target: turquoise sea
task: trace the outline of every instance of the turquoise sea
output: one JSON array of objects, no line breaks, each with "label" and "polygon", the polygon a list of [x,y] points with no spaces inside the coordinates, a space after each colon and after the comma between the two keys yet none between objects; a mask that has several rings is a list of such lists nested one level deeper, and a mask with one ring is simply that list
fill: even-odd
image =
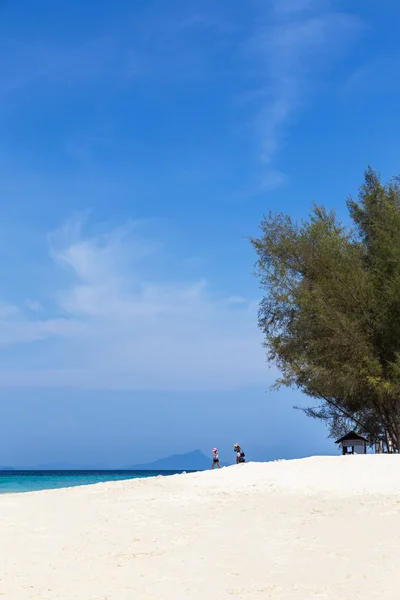
[{"label": "turquoise sea", "polygon": [[98,483],[102,482],[154,477],[158,475],[166,476],[181,473],[183,471],[124,471],[110,470],[88,471],[83,470],[75,471],[8,471],[4,470],[0,472],[0,493],[6,493],[27,492],[78,486]]}]

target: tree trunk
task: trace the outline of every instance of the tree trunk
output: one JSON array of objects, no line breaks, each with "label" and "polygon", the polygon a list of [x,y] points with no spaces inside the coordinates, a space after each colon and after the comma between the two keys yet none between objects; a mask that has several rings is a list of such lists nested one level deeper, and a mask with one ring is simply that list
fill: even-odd
[{"label": "tree trunk", "polygon": [[388,429],[385,429],[385,441],[388,454],[392,452],[392,446],[391,437],[389,432]]}]

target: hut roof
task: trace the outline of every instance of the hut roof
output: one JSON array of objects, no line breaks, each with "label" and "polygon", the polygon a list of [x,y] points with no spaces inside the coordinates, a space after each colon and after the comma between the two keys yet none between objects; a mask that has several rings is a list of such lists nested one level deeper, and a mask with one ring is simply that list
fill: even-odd
[{"label": "hut roof", "polygon": [[361,436],[355,432],[351,431],[345,435],[341,438],[336,441],[335,443],[340,443],[351,440],[361,440],[365,442],[369,442],[368,441],[365,437]]}]

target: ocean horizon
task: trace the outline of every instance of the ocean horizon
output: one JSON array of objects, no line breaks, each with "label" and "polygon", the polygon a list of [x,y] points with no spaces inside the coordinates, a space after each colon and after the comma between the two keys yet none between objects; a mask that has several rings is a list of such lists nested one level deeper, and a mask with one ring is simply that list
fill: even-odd
[{"label": "ocean horizon", "polygon": [[155,477],[159,475],[164,476],[168,476],[186,472],[182,470],[2,470],[0,473],[0,494],[9,493],[20,493],[81,486],[111,481],[119,481],[143,478]]}]

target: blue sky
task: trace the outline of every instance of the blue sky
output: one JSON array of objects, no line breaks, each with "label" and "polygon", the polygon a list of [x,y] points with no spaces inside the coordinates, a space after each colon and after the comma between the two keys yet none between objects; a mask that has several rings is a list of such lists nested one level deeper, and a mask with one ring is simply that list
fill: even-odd
[{"label": "blue sky", "polygon": [[381,171],[384,178],[398,173],[400,44],[398,40],[399,4],[394,0],[371,1],[321,0],[173,0],[57,3],[41,0],[0,3],[0,180],[1,202],[0,241],[0,391],[1,395],[0,464],[31,465],[65,460],[75,464],[128,465],[172,453],[220,446],[222,456],[230,457],[232,441],[240,441],[254,458],[336,452],[323,427],[291,408],[304,400],[294,392],[265,393],[277,374],[266,366],[256,321],[260,292],[251,273],[255,257],[245,237],[257,233],[258,224],[267,210],[283,210],[297,217],[305,216],[312,200],[332,206],[344,217],[347,195],[356,193],[368,163]]}]

